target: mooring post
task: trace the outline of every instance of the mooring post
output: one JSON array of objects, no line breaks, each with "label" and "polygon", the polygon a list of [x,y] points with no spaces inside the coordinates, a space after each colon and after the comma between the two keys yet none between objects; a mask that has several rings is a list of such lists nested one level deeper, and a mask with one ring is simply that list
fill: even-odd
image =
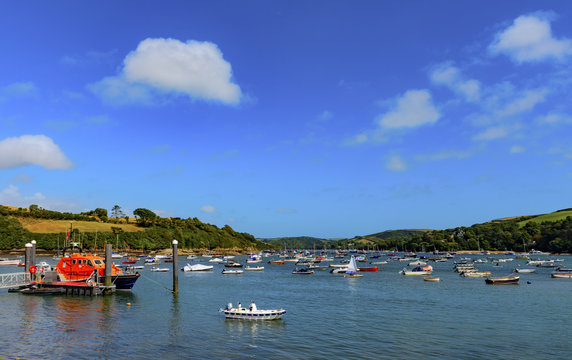
[{"label": "mooring post", "polygon": [[173,239],[172,243],[173,269],[173,292],[174,294],[178,294],[178,241]]},{"label": "mooring post", "polygon": [[28,273],[31,265],[32,265],[31,261],[32,253],[32,249],[33,245],[30,243],[26,243],[25,246],[25,263],[24,272],[27,273]]},{"label": "mooring post", "polygon": [[112,244],[106,244],[105,251],[105,286],[109,288],[112,284],[111,280],[112,270]]},{"label": "mooring post", "polygon": [[31,241],[32,247],[31,264],[32,265],[36,265],[36,241],[34,240]]}]

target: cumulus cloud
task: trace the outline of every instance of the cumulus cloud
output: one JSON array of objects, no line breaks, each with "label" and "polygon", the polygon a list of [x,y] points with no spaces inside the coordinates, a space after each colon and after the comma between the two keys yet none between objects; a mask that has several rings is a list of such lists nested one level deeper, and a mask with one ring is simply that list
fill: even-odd
[{"label": "cumulus cloud", "polygon": [[537,118],[537,121],[541,124],[552,124],[550,125],[559,124],[572,124],[572,117],[568,115],[560,113],[551,113],[544,115]]},{"label": "cumulus cloud", "polygon": [[200,210],[201,212],[206,213],[214,213],[216,212],[216,208],[213,206],[209,205],[205,205],[200,208]]},{"label": "cumulus cloud", "polygon": [[480,99],[481,85],[479,81],[472,79],[465,79],[462,75],[459,69],[447,63],[438,66],[431,72],[430,77],[432,82],[437,85],[444,85],[456,93],[461,94],[467,101],[472,102],[478,101]]},{"label": "cumulus cloud", "polygon": [[568,55],[572,54],[572,41],[568,39],[557,39],[553,37],[550,24],[550,20],[541,15],[522,15],[515,19],[511,26],[496,34],[495,39],[489,46],[490,51],[493,55],[502,54],[509,56],[515,62],[519,63],[540,61],[550,59],[554,59],[561,60]]},{"label": "cumulus cloud", "polygon": [[513,145],[509,150],[511,154],[515,154],[524,152],[525,150],[526,149],[522,146],[518,145]]},{"label": "cumulus cloud", "polygon": [[8,138],[0,141],[0,169],[16,168],[31,165],[37,165],[49,169],[69,169],[72,165],[72,163],[55,143],[52,139],[44,135],[22,135],[24,136]]},{"label": "cumulus cloud", "polygon": [[90,89],[108,102],[151,102],[155,94],[161,93],[166,94],[186,95],[193,99],[216,101],[228,104],[239,104],[242,94],[239,86],[232,82],[232,71],[230,63],[224,60],[222,53],[216,44],[191,40],[184,42],[174,39],[157,38],[157,39],[148,38],[140,43],[137,48],[125,57],[122,70],[118,76],[107,77],[97,83],[90,85]]},{"label": "cumulus cloud", "polygon": [[387,169],[392,171],[399,172],[404,171],[408,168],[406,163],[401,156],[397,155],[394,155],[387,161],[386,166]]},{"label": "cumulus cloud", "polygon": [[377,119],[378,124],[383,128],[389,129],[408,128],[418,127],[422,125],[435,123],[440,118],[440,114],[433,104],[431,98],[431,93],[427,90],[408,90],[402,97],[398,98],[392,110],[384,114],[380,115]]}]

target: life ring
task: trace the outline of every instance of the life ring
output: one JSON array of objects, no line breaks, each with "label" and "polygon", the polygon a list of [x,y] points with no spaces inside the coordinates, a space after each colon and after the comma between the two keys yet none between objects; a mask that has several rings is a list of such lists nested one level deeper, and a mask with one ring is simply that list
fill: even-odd
[{"label": "life ring", "polygon": [[29,267],[29,271],[32,275],[33,274],[37,272],[37,267],[33,265]]}]

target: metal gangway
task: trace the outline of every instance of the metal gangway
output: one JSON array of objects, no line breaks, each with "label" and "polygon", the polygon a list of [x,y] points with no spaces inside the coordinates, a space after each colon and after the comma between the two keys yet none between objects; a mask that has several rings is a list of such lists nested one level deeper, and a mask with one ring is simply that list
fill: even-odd
[{"label": "metal gangway", "polygon": [[31,277],[30,273],[26,272],[20,272],[17,273],[0,274],[0,288],[16,287],[29,284],[31,281]]}]

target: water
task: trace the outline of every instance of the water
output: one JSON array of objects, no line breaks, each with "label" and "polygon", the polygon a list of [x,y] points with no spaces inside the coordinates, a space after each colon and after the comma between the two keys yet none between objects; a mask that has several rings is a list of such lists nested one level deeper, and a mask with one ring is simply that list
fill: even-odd
[{"label": "water", "polygon": [[[110,359],[126,358],[149,359],[213,358],[238,359],[328,359],[337,358],[360,359],[389,359],[428,358],[451,359],[570,359],[572,352],[569,336],[572,332],[572,310],[568,307],[572,299],[572,280],[550,278],[551,269],[537,268],[537,273],[521,274],[520,285],[486,285],[483,279],[462,278],[452,270],[452,263],[436,263],[434,274],[442,279],[440,283],[426,282],[420,277],[404,276],[397,273],[405,264],[396,262],[380,266],[381,272],[364,273],[364,277],[351,279],[321,271],[313,275],[292,275],[294,264],[266,265],[263,272],[245,272],[241,275],[221,275],[222,265],[215,265],[215,271],[206,273],[179,273],[179,295],[175,298],[166,288],[172,285],[172,273],[154,273],[145,268],[132,292],[96,297],[50,295],[28,296],[0,291],[0,318],[2,322],[0,341],[0,356],[59,359],[95,358]],[[265,322],[227,320],[217,311],[229,302],[247,304],[254,299],[260,309],[283,307],[288,311],[282,320]],[[491,263],[478,266],[481,270],[507,276],[518,264],[524,266],[526,260],[517,260],[495,267]],[[3,266],[0,272],[17,272],[22,268]],[[188,261],[182,256],[178,262],[181,267]],[[572,266],[572,259],[565,257],[565,265]]]}]

